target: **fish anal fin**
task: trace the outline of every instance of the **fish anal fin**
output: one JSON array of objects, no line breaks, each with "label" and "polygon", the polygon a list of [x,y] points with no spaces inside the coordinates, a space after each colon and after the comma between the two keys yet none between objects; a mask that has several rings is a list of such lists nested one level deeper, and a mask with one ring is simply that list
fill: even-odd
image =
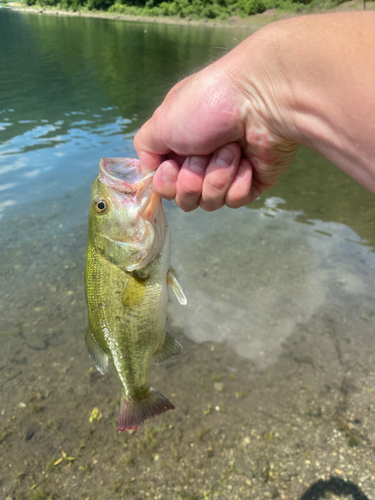
[{"label": "fish anal fin", "polygon": [[169,410],[176,409],[169,400],[156,390],[151,388],[140,400],[129,396],[122,395],[118,420],[118,429],[120,432],[128,430],[138,430],[144,421],[147,419],[155,417]]},{"label": "fish anal fin", "polygon": [[155,364],[161,364],[163,363],[172,357],[176,356],[183,352],[183,348],[181,344],[167,331],[165,333],[165,338],[163,344],[159,350],[155,352],[152,359]]},{"label": "fish anal fin", "polygon": [[177,274],[175,270],[171,265],[170,267],[167,274],[167,279],[168,283],[171,287],[177,298],[181,305],[187,305],[187,301],[186,297],[178,280]]},{"label": "fish anal fin", "polygon": [[106,372],[108,365],[108,355],[104,351],[94,336],[91,329],[90,325],[88,323],[85,336],[86,346],[94,365],[101,374],[103,374]]}]

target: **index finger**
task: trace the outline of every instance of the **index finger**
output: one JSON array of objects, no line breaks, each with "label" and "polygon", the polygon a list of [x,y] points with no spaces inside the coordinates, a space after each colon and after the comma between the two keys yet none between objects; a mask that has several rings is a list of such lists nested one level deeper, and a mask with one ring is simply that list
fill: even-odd
[{"label": "index finger", "polygon": [[143,174],[145,175],[149,172],[157,169],[164,160],[166,155],[171,151],[160,139],[160,135],[157,129],[153,124],[154,122],[152,118],[146,122],[136,134],[134,140],[134,145],[140,161]]}]

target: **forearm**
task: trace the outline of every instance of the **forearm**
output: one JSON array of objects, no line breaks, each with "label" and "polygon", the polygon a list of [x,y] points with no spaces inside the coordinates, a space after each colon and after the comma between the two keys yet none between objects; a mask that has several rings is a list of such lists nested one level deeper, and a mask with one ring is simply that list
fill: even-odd
[{"label": "forearm", "polygon": [[[246,53],[251,60],[250,68],[254,68],[253,57],[260,58],[258,75],[254,78],[250,70],[247,77],[250,82],[250,109],[254,107],[254,93],[262,96],[259,106],[263,106],[272,118],[274,132],[313,149],[331,161],[367,188],[375,192],[375,13],[343,13],[300,17],[270,25],[248,39],[240,49],[242,59]],[[271,91],[264,94],[265,84]],[[257,55],[253,52],[258,45]]]}]

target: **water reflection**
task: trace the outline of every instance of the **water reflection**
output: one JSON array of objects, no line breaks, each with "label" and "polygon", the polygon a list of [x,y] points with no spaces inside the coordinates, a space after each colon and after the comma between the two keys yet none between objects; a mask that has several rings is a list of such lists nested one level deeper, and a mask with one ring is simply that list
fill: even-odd
[{"label": "water reflection", "polygon": [[118,117],[106,124],[99,118],[88,120],[71,121],[68,125],[62,120],[53,124],[45,123],[35,126],[23,133],[18,127],[18,134],[3,143],[0,147],[0,174],[4,182],[2,190],[6,190],[4,196],[15,199],[19,205],[29,204],[37,191],[40,199],[48,199],[54,194],[70,188],[83,180],[89,184],[93,174],[93,162],[97,163],[97,159],[105,147],[110,149],[115,156],[125,155],[130,156],[135,154],[131,141],[125,133],[123,145],[118,139],[124,132],[131,121],[126,118]]},{"label": "water reflection", "polygon": [[367,241],[371,246],[375,248],[375,208],[374,195],[355,182],[337,168],[306,148],[301,148],[292,165],[275,186],[266,192],[266,197],[261,197],[249,207],[255,209],[263,206],[265,199],[271,196],[278,196],[286,201],[287,210],[301,211],[296,220],[302,223],[309,223],[309,219],[317,219],[327,222],[333,221],[351,227],[363,241]]},{"label": "water reflection", "polygon": [[[139,125],[143,123],[168,89],[183,73],[201,65],[209,58],[219,57],[223,50],[218,45],[233,46],[237,40],[224,31],[206,30],[198,27],[182,30],[175,26],[150,25],[145,32],[139,25],[97,20],[21,15],[7,11],[0,11],[0,42],[3,50],[0,62],[0,117],[1,144],[0,149],[0,173],[4,175],[5,185],[17,181],[17,187],[7,189],[7,195],[21,204],[29,203],[37,189],[39,198],[48,198],[62,190],[69,190],[78,182],[89,184],[95,173],[100,156],[135,156],[132,139]],[[173,43],[178,32],[179,44]],[[17,171],[21,168],[26,172],[22,175]],[[236,37],[246,37],[246,31]]]},{"label": "water reflection", "polygon": [[181,309],[172,301],[171,306],[173,322],[196,342],[219,341],[229,345],[240,355],[256,361],[258,366],[264,367],[275,362],[285,341],[294,331],[297,324],[306,323],[324,305],[328,307],[340,304],[344,308],[348,303],[353,307],[360,305],[363,297],[375,296],[375,256],[371,248],[357,245],[363,243],[356,233],[344,224],[309,219],[309,225],[297,222],[303,211],[284,210],[285,201],[276,197],[264,198],[264,208],[249,211],[245,209],[234,211],[224,209],[211,215],[199,210],[182,218],[179,212],[171,211],[169,218],[171,222],[173,238],[173,259],[178,270],[188,298],[188,307]]}]

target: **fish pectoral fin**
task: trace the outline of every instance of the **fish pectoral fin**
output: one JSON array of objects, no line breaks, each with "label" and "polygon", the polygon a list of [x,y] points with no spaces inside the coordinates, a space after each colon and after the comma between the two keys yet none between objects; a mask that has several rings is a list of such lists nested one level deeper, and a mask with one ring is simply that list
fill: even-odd
[{"label": "fish pectoral fin", "polygon": [[167,274],[167,279],[168,283],[171,287],[177,298],[180,303],[180,304],[185,305],[187,304],[187,300],[181,286],[178,281],[177,274],[175,270],[171,265],[170,267]]},{"label": "fish pectoral fin", "polygon": [[94,365],[97,369],[102,375],[106,372],[108,365],[108,356],[98,342],[94,336],[91,329],[89,324],[86,329],[85,340],[87,349],[92,360]]},{"label": "fish pectoral fin", "polygon": [[172,357],[176,356],[183,352],[183,348],[181,344],[167,331],[165,333],[165,338],[162,346],[159,350],[155,352],[152,359],[155,364],[161,364],[163,363]]},{"label": "fish pectoral fin", "polygon": [[169,400],[156,390],[151,387],[147,393],[141,398],[136,398],[129,395],[122,395],[118,420],[118,429],[120,432],[128,430],[138,430],[144,421],[149,418],[155,417],[169,410],[173,410],[175,408]]}]

